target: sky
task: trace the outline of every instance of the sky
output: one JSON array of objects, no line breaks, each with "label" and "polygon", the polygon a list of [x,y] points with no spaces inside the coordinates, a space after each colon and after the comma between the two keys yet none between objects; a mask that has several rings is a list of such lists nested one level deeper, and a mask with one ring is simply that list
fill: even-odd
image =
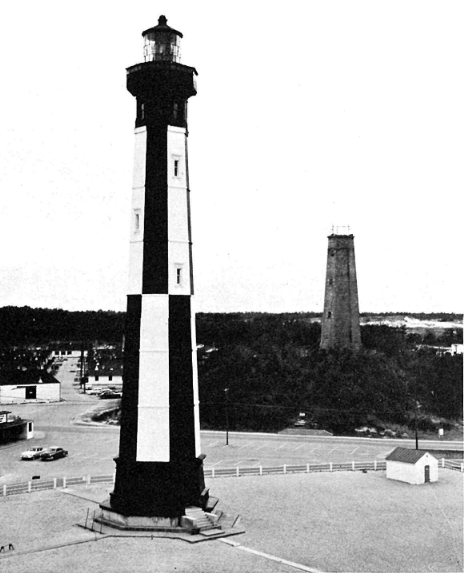
[{"label": "sky", "polygon": [[135,100],[125,88],[126,68],[143,61],[142,32],[155,25],[163,13],[172,27],[182,32],[182,63],[197,68],[198,95],[189,100],[189,172],[191,189],[196,311],[204,312],[322,312],[323,306],[328,237],[333,226],[348,225],[354,235],[360,312],[462,312],[462,213],[464,141],[463,19],[464,5],[461,1],[289,0],[285,4],[251,0],[222,3],[210,1],[61,2],[49,0],[2,3],[0,10],[0,61],[3,79],[0,100],[0,304],[78,310],[126,310],[130,207],[134,145]]}]

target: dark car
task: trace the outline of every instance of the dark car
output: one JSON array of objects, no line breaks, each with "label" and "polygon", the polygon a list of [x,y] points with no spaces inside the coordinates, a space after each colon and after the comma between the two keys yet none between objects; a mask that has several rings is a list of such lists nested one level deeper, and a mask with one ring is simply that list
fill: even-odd
[{"label": "dark car", "polygon": [[119,392],[111,391],[107,390],[109,391],[103,391],[99,396],[100,399],[114,399],[121,398],[122,394]]},{"label": "dark car", "polygon": [[53,447],[51,448],[47,448],[47,451],[42,454],[41,456],[41,460],[44,461],[49,461],[57,459],[68,456],[68,452],[62,448],[58,447]]}]

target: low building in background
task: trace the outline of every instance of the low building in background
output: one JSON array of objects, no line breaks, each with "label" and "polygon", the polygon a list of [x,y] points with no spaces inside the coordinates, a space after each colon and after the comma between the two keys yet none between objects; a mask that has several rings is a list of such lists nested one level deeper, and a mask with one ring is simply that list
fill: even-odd
[{"label": "low building in background", "polygon": [[105,364],[99,365],[89,369],[87,373],[87,386],[105,388],[114,387],[119,390],[122,390],[123,380],[122,364],[112,363],[111,365]]},{"label": "low building in background", "polygon": [[79,358],[83,355],[85,359],[88,353],[88,349],[82,349],[81,345],[75,344],[66,344],[50,348],[50,358]]},{"label": "low building in background", "polygon": [[8,404],[30,402],[49,402],[60,401],[61,397],[61,386],[59,381],[51,374],[45,370],[33,369],[25,370],[18,369],[10,371],[0,371],[0,404]]}]

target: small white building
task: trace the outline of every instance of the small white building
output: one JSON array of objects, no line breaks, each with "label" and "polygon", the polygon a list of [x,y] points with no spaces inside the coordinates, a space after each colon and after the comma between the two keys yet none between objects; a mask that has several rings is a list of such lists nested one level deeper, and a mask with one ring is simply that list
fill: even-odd
[{"label": "small white building", "polygon": [[438,481],[438,460],[432,455],[426,451],[421,450],[397,447],[391,453],[386,456],[386,478],[400,481],[415,485]]},{"label": "small white building", "polygon": [[13,441],[33,438],[34,436],[33,422],[30,420],[24,420],[20,417],[12,414],[10,411],[2,410],[0,413],[0,444],[7,443]]}]

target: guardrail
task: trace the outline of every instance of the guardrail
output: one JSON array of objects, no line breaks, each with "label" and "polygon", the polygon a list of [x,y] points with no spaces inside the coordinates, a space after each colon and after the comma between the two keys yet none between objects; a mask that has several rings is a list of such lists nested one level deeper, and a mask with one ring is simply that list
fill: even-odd
[{"label": "guardrail", "polygon": [[[309,463],[301,465],[286,464],[279,466],[263,466],[224,468],[204,468],[205,477],[213,478],[226,477],[258,476],[274,474],[283,474],[325,472],[348,471],[378,471],[386,469],[386,461],[375,461],[369,462],[353,462],[339,463],[334,462],[314,464]],[[114,483],[115,474],[104,475],[73,477],[69,478],[65,477],[46,480],[35,480],[27,482],[8,484],[4,484],[0,490],[0,496],[6,496],[67,487],[81,485],[93,485],[101,483]],[[464,472],[464,462],[442,458],[439,462],[439,467]]]}]

